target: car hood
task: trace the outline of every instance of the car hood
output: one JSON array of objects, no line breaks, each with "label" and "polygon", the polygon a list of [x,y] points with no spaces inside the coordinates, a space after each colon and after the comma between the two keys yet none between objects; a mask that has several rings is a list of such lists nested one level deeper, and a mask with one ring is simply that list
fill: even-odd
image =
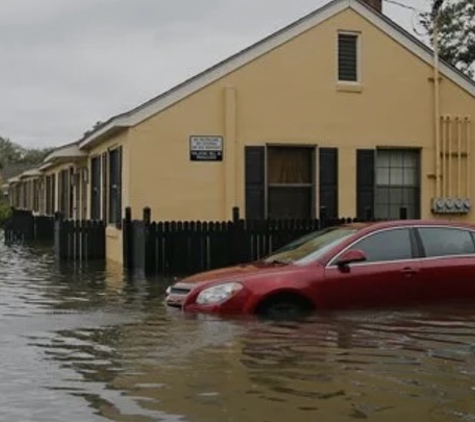
[{"label": "car hood", "polygon": [[267,265],[259,263],[252,263],[250,264],[228,267],[220,269],[199,273],[189,277],[179,280],[178,283],[197,284],[219,281],[234,281],[253,278],[260,275],[278,274],[290,271],[296,271],[296,265],[291,265],[273,264]]}]

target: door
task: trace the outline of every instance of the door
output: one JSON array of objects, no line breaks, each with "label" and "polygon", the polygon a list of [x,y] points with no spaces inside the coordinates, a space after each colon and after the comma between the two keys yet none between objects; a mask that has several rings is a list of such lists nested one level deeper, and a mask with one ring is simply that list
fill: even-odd
[{"label": "door", "polygon": [[338,256],[333,259],[325,270],[325,280],[323,284],[323,299],[327,307],[336,307],[341,308],[359,306],[397,305],[411,302],[417,299],[417,282],[420,275],[420,264],[417,258],[417,247],[413,231],[409,228],[393,228],[382,230],[371,234],[356,242],[346,250],[355,249],[363,251],[367,258],[365,262],[351,264],[345,269],[339,268],[336,264]]},{"label": "door", "polygon": [[420,300],[443,300],[475,297],[475,247],[474,236],[471,231],[460,228],[440,227],[421,227],[416,229],[422,244],[425,257],[422,261],[421,267],[423,279],[420,290]]}]

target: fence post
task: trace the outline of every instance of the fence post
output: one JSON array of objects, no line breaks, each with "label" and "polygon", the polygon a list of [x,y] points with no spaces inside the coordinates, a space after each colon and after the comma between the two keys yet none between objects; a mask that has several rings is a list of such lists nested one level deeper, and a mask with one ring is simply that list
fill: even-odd
[{"label": "fence post", "polygon": [[237,207],[233,207],[232,211],[233,221],[235,223],[239,221],[240,219],[240,211],[239,207],[235,206]]},{"label": "fence post", "polygon": [[125,217],[123,220],[122,228],[123,246],[123,265],[124,269],[128,271],[133,269],[133,264],[132,249],[133,251],[132,241],[131,224],[132,226],[131,211],[131,207],[125,207]]},{"label": "fence post", "polygon": [[151,211],[150,207],[145,207],[143,210],[143,232],[144,254],[144,258],[143,269],[145,275],[149,275],[154,272],[155,262],[154,263],[155,255],[155,239],[151,235]]},{"label": "fence post", "polygon": [[365,210],[365,221],[371,221],[373,218],[372,211],[371,207],[366,207]]},{"label": "fence post", "polygon": [[21,226],[19,227],[22,232],[23,240],[26,243],[31,242],[36,239],[34,239],[34,219],[33,212],[31,211],[24,210],[22,214],[23,218],[22,219]]},{"label": "fence post", "polygon": [[60,260],[64,257],[65,253],[65,238],[63,222],[64,220],[64,215],[60,212],[55,212],[54,231],[54,243],[55,255],[58,260]]},{"label": "fence post", "polygon": [[235,207],[233,210],[232,235],[233,251],[233,260],[237,265],[247,260],[247,254],[245,230],[245,221],[239,218],[239,208]]},{"label": "fence post", "polygon": [[321,206],[320,209],[319,217],[320,225],[320,229],[326,228],[328,223],[327,210],[325,206]]},{"label": "fence post", "polygon": [[407,218],[407,208],[405,207],[401,207],[399,212],[400,220],[406,220]]}]

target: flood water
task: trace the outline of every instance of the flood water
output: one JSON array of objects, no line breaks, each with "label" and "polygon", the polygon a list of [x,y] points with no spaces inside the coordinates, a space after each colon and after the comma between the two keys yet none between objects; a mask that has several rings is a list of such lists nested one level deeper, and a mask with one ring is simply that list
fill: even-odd
[{"label": "flood water", "polygon": [[167,310],[162,303],[167,281],[124,278],[119,268],[59,266],[48,249],[6,248],[0,240],[0,421],[134,421],[259,422],[342,421],[475,421],[475,306],[457,306],[399,310],[346,312],[317,315],[302,323],[275,323],[246,319],[225,319],[185,316],[179,312]]}]

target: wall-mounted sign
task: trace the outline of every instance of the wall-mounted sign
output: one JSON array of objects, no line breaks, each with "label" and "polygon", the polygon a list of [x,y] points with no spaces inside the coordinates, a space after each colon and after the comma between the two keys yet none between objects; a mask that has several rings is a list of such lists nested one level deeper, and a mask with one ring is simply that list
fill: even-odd
[{"label": "wall-mounted sign", "polygon": [[190,136],[190,161],[223,161],[223,137],[219,136]]}]

